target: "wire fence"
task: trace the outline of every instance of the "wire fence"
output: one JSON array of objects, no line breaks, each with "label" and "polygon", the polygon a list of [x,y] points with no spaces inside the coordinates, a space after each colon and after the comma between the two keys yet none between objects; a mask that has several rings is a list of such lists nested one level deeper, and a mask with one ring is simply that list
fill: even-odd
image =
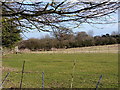
[{"label": "wire fence", "polygon": [[[73,61],[69,62],[66,63],[69,64],[68,67],[64,68],[61,66],[54,67],[54,66],[53,62],[52,64],[50,62],[48,63],[52,65],[49,65],[46,69],[45,67],[49,64],[43,63],[42,62],[43,66],[41,64],[41,68],[39,67],[34,68],[34,62],[26,62],[28,61],[19,62],[19,64],[17,64],[19,68],[17,69],[8,68],[7,70],[5,67],[3,74],[4,72],[4,77],[2,83],[0,85],[1,87],[6,88],[39,88],[43,88],[41,89],[48,88],[65,88],[63,87],[72,88],[76,88],[84,86],[95,88],[96,90],[100,87],[103,87],[104,82],[102,82],[102,77],[105,77],[99,73],[97,74],[95,73],[91,74],[87,74],[83,72],[79,73],[80,72],[76,72],[76,68],[77,68],[76,64],[77,64],[76,60]],[[118,83],[111,83],[111,85],[113,84],[117,86]],[[54,64],[60,63],[61,62],[58,62]],[[53,70],[52,69],[52,68],[57,68]],[[110,83],[111,82],[108,82],[108,86]],[[39,66],[39,63],[38,64]],[[107,87],[107,84],[106,85]]]}]

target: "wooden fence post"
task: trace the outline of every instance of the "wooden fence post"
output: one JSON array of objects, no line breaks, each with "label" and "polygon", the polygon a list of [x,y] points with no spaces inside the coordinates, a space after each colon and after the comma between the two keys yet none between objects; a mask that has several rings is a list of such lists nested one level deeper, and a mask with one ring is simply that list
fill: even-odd
[{"label": "wooden fence post", "polygon": [[23,75],[24,71],[25,61],[23,61],[22,72],[20,84],[20,90],[22,87]]},{"label": "wooden fence post", "polygon": [[42,72],[42,90],[44,90],[44,72]]},{"label": "wooden fence post", "polygon": [[73,71],[71,75],[71,87],[72,89],[73,85],[74,74],[76,62],[76,60],[75,60],[73,65],[73,69],[72,67]]},{"label": "wooden fence post", "polygon": [[9,76],[10,72],[8,72],[0,85],[1,88],[7,78]]},{"label": "wooden fence post", "polygon": [[99,89],[98,88],[98,84],[99,85],[102,78],[102,74],[99,78],[98,82],[97,82],[95,90]]}]

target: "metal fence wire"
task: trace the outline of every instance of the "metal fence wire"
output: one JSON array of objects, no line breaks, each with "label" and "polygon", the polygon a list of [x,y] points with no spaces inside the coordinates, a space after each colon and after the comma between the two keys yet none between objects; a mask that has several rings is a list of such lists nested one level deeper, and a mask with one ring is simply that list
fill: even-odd
[{"label": "metal fence wire", "polygon": [[[23,62],[18,61],[18,66],[17,70],[16,68],[13,69],[11,68],[7,69],[6,67],[4,71],[3,69],[3,78],[4,76],[2,83],[0,85],[1,86],[4,88],[44,88],[42,89],[47,88],[83,88],[82,86],[88,85],[92,88],[95,88],[96,90],[100,87],[103,87],[104,83],[107,87],[108,84],[105,84],[102,78],[104,76],[99,73],[88,74],[80,70],[79,69],[77,65],[77,60],[72,60],[74,61],[64,62],[50,62],[46,64],[46,62],[41,62],[35,63],[37,62],[21,61]],[[63,65],[66,65],[67,63],[67,67],[63,67]],[[112,85],[113,84],[109,82],[109,84],[110,84]],[[105,74],[104,77],[106,77]],[[62,64],[57,64],[60,63]],[[117,87],[117,84],[116,85]]]}]

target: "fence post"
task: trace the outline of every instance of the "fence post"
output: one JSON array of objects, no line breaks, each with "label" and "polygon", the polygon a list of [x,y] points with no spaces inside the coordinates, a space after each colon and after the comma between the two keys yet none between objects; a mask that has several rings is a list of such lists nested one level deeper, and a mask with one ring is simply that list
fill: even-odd
[{"label": "fence post", "polygon": [[42,72],[42,90],[44,90],[44,72]]},{"label": "fence post", "polygon": [[98,85],[99,85],[102,78],[102,74],[99,78],[98,82],[97,82],[95,90],[98,90]]},{"label": "fence post", "polygon": [[10,73],[9,71],[4,78],[1,84],[0,85],[1,88],[2,86],[9,75]]},{"label": "fence post", "polygon": [[73,69],[72,67],[73,71],[71,75],[71,79],[72,77],[71,82],[71,87],[72,89],[73,85],[74,73],[76,62],[76,60],[75,60],[73,65]]},{"label": "fence post", "polygon": [[23,61],[22,70],[22,72],[20,84],[20,90],[22,87],[23,75],[24,71],[25,61]]}]

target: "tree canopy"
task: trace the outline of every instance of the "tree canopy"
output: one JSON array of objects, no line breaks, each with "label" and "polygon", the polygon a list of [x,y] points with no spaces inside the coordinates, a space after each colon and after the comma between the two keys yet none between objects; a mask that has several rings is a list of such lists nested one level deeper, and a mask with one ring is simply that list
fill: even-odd
[{"label": "tree canopy", "polygon": [[[2,28],[1,26],[2,30],[2,41],[1,39],[2,43],[2,46],[8,48],[13,48],[17,42],[21,40],[22,39],[20,34],[21,30],[17,27],[13,20],[12,20],[8,22],[6,21],[10,19],[9,17],[2,17],[1,22],[2,20]],[[8,12],[7,11],[7,8],[3,8],[2,11],[4,13]]]},{"label": "tree canopy", "polygon": [[[2,6],[2,10],[6,9],[8,11],[6,12],[1,13],[2,17],[6,17],[10,19],[4,21],[3,23],[6,22],[13,21],[13,23],[17,26],[21,26],[19,27],[23,28],[21,29],[26,31],[26,30],[35,28],[39,30],[40,31],[49,31],[50,29],[50,28],[55,30],[56,29],[61,29],[58,27],[63,27],[67,28],[67,26],[72,26],[76,27],[80,25],[82,23],[92,23],[92,20],[95,19],[101,19],[101,17],[103,17],[112,13],[116,11],[120,6],[120,2],[111,2],[111,0],[99,0],[91,2],[89,1],[84,2],[79,0],[80,1],[74,2],[70,2],[67,0],[65,0],[61,2],[56,2],[53,0],[50,1],[52,2],[25,2],[25,0],[22,2],[11,2],[7,1],[5,2],[1,2]],[[65,24],[65,22],[67,22],[70,24]],[[94,21],[93,23],[95,23]],[[74,26],[73,24],[74,22]]]},{"label": "tree canopy", "polygon": [[[9,48],[13,48],[17,42],[21,40],[20,32],[22,32],[15,26],[14,25],[12,22],[5,22],[7,23],[3,23],[2,26],[2,46],[5,47]],[[3,20],[8,20],[3,18],[2,20],[5,21]]]}]

